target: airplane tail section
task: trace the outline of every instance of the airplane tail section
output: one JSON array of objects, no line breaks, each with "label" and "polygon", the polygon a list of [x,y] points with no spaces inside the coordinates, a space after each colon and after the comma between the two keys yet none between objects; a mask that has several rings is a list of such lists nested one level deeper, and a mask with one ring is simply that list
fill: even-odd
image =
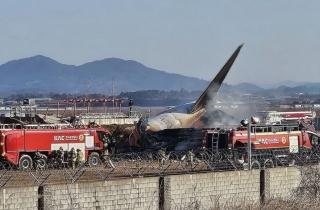
[{"label": "airplane tail section", "polygon": [[217,93],[225,78],[233,64],[239,53],[243,45],[242,43],[235,51],[226,63],[219,72],[206,89],[198,99],[189,112],[191,114],[196,112],[203,108],[207,105],[208,101],[214,98],[214,97]]}]

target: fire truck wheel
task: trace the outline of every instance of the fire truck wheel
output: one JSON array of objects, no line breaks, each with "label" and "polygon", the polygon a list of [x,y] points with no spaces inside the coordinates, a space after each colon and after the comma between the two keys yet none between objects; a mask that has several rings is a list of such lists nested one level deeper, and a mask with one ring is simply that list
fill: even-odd
[{"label": "fire truck wheel", "polygon": [[31,169],[32,167],[32,160],[30,156],[28,155],[23,155],[20,157],[19,164],[19,168],[20,170],[24,170]]},{"label": "fire truck wheel", "polygon": [[88,163],[90,167],[96,167],[100,164],[101,160],[100,162],[100,157],[98,153],[94,152],[93,152],[89,155],[88,162]]}]

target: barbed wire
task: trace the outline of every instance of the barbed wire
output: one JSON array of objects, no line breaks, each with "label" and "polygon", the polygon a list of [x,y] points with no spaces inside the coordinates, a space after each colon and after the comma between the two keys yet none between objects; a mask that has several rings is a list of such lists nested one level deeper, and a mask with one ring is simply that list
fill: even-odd
[{"label": "barbed wire", "polygon": [[[134,152],[119,154],[115,154],[106,158],[102,158],[98,165],[91,168],[89,162],[77,163],[73,169],[71,164],[67,161],[59,163],[54,160],[48,160],[45,167],[34,164],[32,168],[25,170],[20,170],[17,166],[4,162],[0,162],[0,188],[23,187],[37,186],[43,191],[38,191],[39,201],[38,206],[43,206],[43,209],[63,209],[62,204],[67,205],[69,209],[82,209],[84,204],[80,202],[77,192],[73,183],[80,183],[128,178],[136,178],[154,176],[165,177],[166,175],[181,174],[190,174],[204,172],[229,171],[238,171],[247,169],[247,154],[245,149],[231,150],[221,150],[215,151],[204,149],[200,149],[192,152],[194,154],[190,156],[190,151],[166,151],[164,154],[159,152]],[[310,150],[296,146],[288,149],[268,150],[252,150],[252,161],[254,170],[265,170],[264,184],[266,188],[261,196],[261,201],[250,204],[245,203],[234,198],[234,200],[223,204],[225,198],[213,198],[212,204],[208,204],[203,201],[201,194],[202,188],[195,183],[193,187],[192,199],[184,205],[174,203],[173,199],[171,203],[164,203],[166,193],[155,191],[155,203],[159,202],[159,206],[167,205],[171,205],[177,209],[226,209],[232,207],[232,209],[303,209],[316,209],[320,207],[320,167],[319,169],[320,157],[317,148]],[[273,198],[269,188],[270,186],[270,178],[269,169],[279,167],[288,167],[290,166],[299,168],[301,173],[298,187],[294,188],[285,198]],[[170,183],[159,181],[160,185],[159,189],[166,190],[170,190]],[[128,201],[124,202],[128,204],[128,209],[134,209],[135,204],[131,203],[128,196]],[[159,198],[159,193],[163,194],[163,197]],[[12,199],[10,194],[6,200]],[[55,184],[58,188],[51,189]]]}]

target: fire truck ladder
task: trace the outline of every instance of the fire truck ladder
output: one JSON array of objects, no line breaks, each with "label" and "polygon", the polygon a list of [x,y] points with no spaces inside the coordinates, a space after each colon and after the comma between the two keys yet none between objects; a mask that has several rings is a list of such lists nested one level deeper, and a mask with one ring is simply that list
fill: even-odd
[{"label": "fire truck ladder", "polygon": [[22,125],[20,124],[16,124],[12,123],[14,124],[0,124],[0,129],[3,130],[8,130],[17,129],[21,129],[22,127]]},{"label": "fire truck ladder", "polygon": [[70,124],[66,123],[67,124],[25,124],[0,124],[0,129],[2,130],[6,130],[23,129],[61,129],[68,128],[72,128],[74,127]]},{"label": "fire truck ladder", "polygon": [[211,144],[212,149],[212,153],[217,153],[219,148],[219,132],[214,132],[213,134],[212,132],[211,142],[212,146]]},{"label": "fire truck ladder", "polygon": [[34,124],[24,125],[24,128],[27,129],[59,129],[72,128],[74,127],[70,124],[66,124],[68,123],[64,124]]}]

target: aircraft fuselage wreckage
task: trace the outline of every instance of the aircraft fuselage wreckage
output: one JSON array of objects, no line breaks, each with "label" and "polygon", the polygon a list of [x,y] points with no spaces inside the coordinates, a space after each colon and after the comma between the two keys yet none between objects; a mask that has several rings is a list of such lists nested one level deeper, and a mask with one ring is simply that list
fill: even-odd
[{"label": "aircraft fuselage wreckage", "polygon": [[150,147],[155,148],[154,142],[155,144],[152,134],[167,129],[188,128],[202,116],[206,111],[206,107],[213,99],[216,95],[225,78],[233,64],[239,53],[243,45],[242,43],[234,52],[226,63],[211,82],[205,90],[197,100],[197,101],[189,103],[172,108],[160,113],[155,116],[144,119],[140,119],[136,125],[134,132],[130,139],[130,146],[141,146],[146,148]]}]

